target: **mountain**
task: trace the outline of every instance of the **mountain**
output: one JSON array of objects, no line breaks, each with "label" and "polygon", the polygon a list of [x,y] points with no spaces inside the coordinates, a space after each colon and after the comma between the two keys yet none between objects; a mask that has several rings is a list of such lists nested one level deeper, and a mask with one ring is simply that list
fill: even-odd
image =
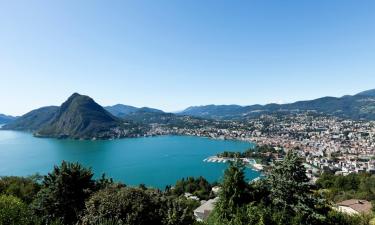
[{"label": "mountain", "polygon": [[126,118],[127,115],[137,112],[137,111],[142,112],[148,112],[163,113],[163,111],[157,109],[146,107],[139,108],[132,106],[120,104],[115,104],[117,105],[109,106],[105,107],[105,109],[113,115],[120,118]]},{"label": "mountain", "polygon": [[307,101],[300,101],[289,104],[278,104],[256,105],[245,106],[231,105],[211,105],[190,107],[179,113],[180,115],[199,116],[197,117],[216,119],[239,119],[254,118],[263,114],[278,113],[291,113],[311,111],[327,114],[344,118],[354,119],[375,120],[375,89],[356,94],[352,96],[348,95],[339,98],[335,97],[325,97]]},{"label": "mountain", "polygon": [[371,89],[371,90],[364,91],[357,94],[357,96],[362,96],[375,97],[375,89]]},{"label": "mountain", "polygon": [[146,107],[142,107],[144,108],[139,108],[137,111],[130,113],[122,118],[139,123],[150,125],[148,124],[156,124],[171,125],[179,121],[178,116],[172,113],[166,113],[160,110],[150,108]]},{"label": "mountain", "polygon": [[97,103],[90,97],[74,93],[67,101],[63,103],[55,115],[53,119],[35,133],[37,136],[48,137],[54,137],[63,138],[67,137],[72,138],[89,139],[96,138],[100,139],[115,138],[125,136],[131,136],[133,131],[138,129],[137,125],[130,122],[125,122],[114,116]]},{"label": "mountain", "polygon": [[136,107],[131,106],[127,105],[119,104],[115,104],[117,105],[109,106],[105,107],[105,109],[113,115],[117,117],[122,118],[127,115],[138,110],[138,108]]},{"label": "mountain", "polygon": [[2,127],[2,129],[16,130],[31,131],[35,131],[39,129],[53,118],[59,109],[59,107],[55,106],[46,106],[48,107],[44,107],[37,109],[36,109],[10,122]]},{"label": "mountain", "polygon": [[180,112],[176,114],[185,115],[196,116],[198,117],[216,119],[224,119],[228,116],[240,114],[244,107],[237,105],[206,105],[204,106],[193,106],[186,109],[181,112]]},{"label": "mountain", "polygon": [[36,136],[43,137],[72,138],[77,139],[105,139],[136,136],[141,134],[145,131],[145,127],[131,121],[119,119],[111,114],[91,98],[90,97],[74,93],[60,107],[54,106],[40,108],[32,111],[18,118],[12,122],[2,127],[2,129],[17,130],[32,131]]},{"label": "mountain", "polygon": [[0,124],[6,124],[10,122],[15,120],[17,118],[12,116],[1,114],[0,115]]}]

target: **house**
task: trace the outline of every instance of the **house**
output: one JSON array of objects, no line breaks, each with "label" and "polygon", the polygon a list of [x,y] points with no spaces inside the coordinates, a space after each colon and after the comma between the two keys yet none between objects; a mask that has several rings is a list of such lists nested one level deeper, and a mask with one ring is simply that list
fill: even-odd
[{"label": "house", "polygon": [[198,201],[200,200],[199,197],[195,196],[190,193],[186,193],[183,195],[187,198]]},{"label": "house", "polygon": [[347,200],[337,203],[337,205],[336,209],[341,212],[346,213],[351,215],[356,214],[360,214],[364,213],[365,214],[370,213],[372,209],[372,203],[365,200],[351,199],[349,200]]},{"label": "house", "polygon": [[198,208],[194,210],[194,215],[197,221],[202,221],[208,218],[208,217],[213,210],[215,206],[215,204],[218,200],[218,197],[214,198],[216,199],[211,199],[207,201],[202,204]]},{"label": "house", "polygon": [[218,186],[214,186],[214,188],[213,186],[211,190],[215,195],[219,194],[219,193],[221,189],[222,188]]}]

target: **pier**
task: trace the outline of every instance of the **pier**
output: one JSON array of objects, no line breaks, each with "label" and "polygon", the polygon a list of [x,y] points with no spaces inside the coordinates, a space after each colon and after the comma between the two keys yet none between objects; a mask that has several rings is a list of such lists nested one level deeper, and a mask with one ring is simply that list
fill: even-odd
[{"label": "pier", "polygon": [[249,158],[233,158],[225,157],[211,156],[203,160],[203,162],[214,163],[226,163],[230,161],[234,162],[234,161],[238,160],[242,161],[245,165],[249,165],[252,169],[259,171],[263,170],[263,165],[256,162],[255,159]]}]

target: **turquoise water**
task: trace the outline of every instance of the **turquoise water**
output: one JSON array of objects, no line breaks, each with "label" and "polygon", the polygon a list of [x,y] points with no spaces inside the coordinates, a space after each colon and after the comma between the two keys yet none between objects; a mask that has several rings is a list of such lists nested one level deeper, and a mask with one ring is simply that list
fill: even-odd
[{"label": "turquoise water", "polygon": [[[223,174],[226,165],[221,163],[209,163],[202,160],[225,150],[238,151],[243,151],[252,146],[252,143],[224,140],[215,140],[206,138],[185,136],[168,136],[141,138],[100,141],[65,140],[36,138],[28,133],[12,131],[0,131],[0,176],[16,175],[21,176],[37,173],[46,174],[51,170],[55,164],[59,164],[62,160],[79,162],[86,166],[90,166],[98,177],[102,172],[118,181],[131,185],[145,184],[152,187],[163,188],[169,184],[173,184],[179,179],[189,176],[203,176],[210,181],[218,180]],[[259,173],[248,169],[247,174],[248,180],[258,177]]]}]

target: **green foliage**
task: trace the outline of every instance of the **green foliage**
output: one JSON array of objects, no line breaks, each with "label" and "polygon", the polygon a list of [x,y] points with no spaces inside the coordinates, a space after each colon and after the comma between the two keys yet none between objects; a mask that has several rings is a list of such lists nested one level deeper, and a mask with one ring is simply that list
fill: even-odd
[{"label": "green foliage", "polygon": [[285,217],[296,216],[300,217],[299,220],[304,221],[305,224],[313,224],[321,220],[323,216],[316,207],[320,204],[324,204],[321,199],[316,198],[311,191],[311,187],[308,182],[309,180],[306,175],[305,169],[296,153],[289,151],[284,160],[276,164],[271,170],[267,179],[270,187],[270,198],[274,207],[275,207],[281,211]]},{"label": "green foliage", "polygon": [[28,224],[31,219],[31,213],[27,207],[28,206],[24,203],[18,198],[13,196],[5,195],[0,195],[0,225],[24,225]]},{"label": "green foliage", "polygon": [[[189,178],[176,182],[176,189],[168,189],[164,192],[141,185],[137,188],[114,182],[103,174],[101,178],[95,181],[91,170],[87,169],[76,163],[68,163],[64,162],[43,178],[41,185],[36,177],[1,177],[0,185],[0,225],[80,225],[218,225],[298,225],[302,224],[313,225],[368,225],[372,215],[360,215],[350,216],[331,210],[328,206],[319,196],[319,192],[313,192],[310,186],[301,162],[295,153],[289,152],[283,161],[275,164],[266,178],[250,184],[245,182],[244,166],[237,162],[231,164],[225,172],[219,195],[219,200],[207,221],[201,222],[196,222],[192,211],[201,204],[197,201],[180,196],[187,191],[204,197],[212,187],[203,177],[197,178]],[[374,191],[374,177],[369,174],[355,174],[344,177],[325,173],[317,183],[319,188],[323,188],[330,193],[337,191],[351,196],[371,195]],[[27,203],[32,200],[32,211]]]},{"label": "green foliage", "polygon": [[352,215],[352,216],[345,214],[332,210],[328,213],[325,223],[327,225],[369,225],[372,217],[372,215]]},{"label": "green foliage", "polygon": [[101,177],[99,178],[101,179],[96,180],[95,185],[96,188],[94,189],[98,190],[103,189],[107,187],[111,186],[115,183],[114,182],[112,178],[108,178],[105,174],[104,172]]},{"label": "green foliage", "polygon": [[368,173],[359,173],[361,174],[353,173],[346,176],[336,176],[332,174],[325,173],[317,180],[316,184],[318,188],[322,189],[326,189],[325,194],[328,199],[335,202],[355,198],[360,199],[364,199],[370,201],[375,201],[375,176]]},{"label": "green foliage", "polygon": [[42,217],[44,221],[48,222],[60,219],[65,224],[71,224],[75,223],[83,210],[85,201],[89,196],[94,188],[94,181],[92,180],[93,174],[90,169],[84,168],[79,163],[68,163],[63,161],[60,167],[55,166],[53,171],[44,177],[43,187],[36,197],[33,203],[33,209],[35,210],[36,214]]},{"label": "green foliage", "polygon": [[82,224],[87,225],[98,224],[103,220],[117,220],[116,224],[131,225],[146,225],[150,224],[157,225],[186,225],[193,224],[194,220],[193,210],[198,206],[196,201],[191,200],[180,197],[168,196],[161,192],[156,190],[150,189],[126,187],[117,185],[113,185],[99,191],[92,195],[86,203],[85,213],[82,219]]},{"label": "green foliage", "polygon": [[211,192],[212,186],[205,178],[201,177],[196,178],[192,177],[188,177],[188,178],[177,181],[174,187],[170,192],[175,195],[179,196],[184,194],[185,193],[190,193],[200,198],[200,199],[207,200],[214,196]]},{"label": "green foliage", "polygon": [[90,198],[86,204],[86,210],[83,219],[83,224],[95,224],[101,219],[108,219],[113,218],[118,220],[120,224],[131,225],[161,224],[159,223],[154,223],[161,220],[159,211],[160,207],[152,196],[144,190],[136,188],[121,188],[111,187],[99,191]]},{"label": "green foliage", "polygon": [[275,165],[266,179],[247,185],[244,179],[243,168],[241,165],[233,164],[227,169],[224,176],[220,198],[213,212],[207,221],[208,225],[245,225],[249,224],[282,225],[289,225],[306,224],[317,225],[324,224],[325,215],[329,211],[324,204],[325,202],[315,196],[310,189],[303,165],[295,153],[289,152],[283,161]]},{"label": "green foliage", "polygon": [[37,193],[40,189],[41,185],[39,184],[40,176],[36,175],[35,176],[27,177],[1,177],[0,180],[0,194],[12,195],[15,196],[19,198],[24,202],[28,204],[32,202],[33,198],[35,197]]},{"label": "green foliage", "polygon": [[221,221],[230,221],[235,218],[238,210],[241,207],[249,200],[247,192],[248,190],[248,186],[245,181],[244,166],[241,164],[236,162],[230,164],[230,165],[225,172],[221,188],[219,195],[219,200],[216,205],[216,209],[218,216]]},{"label": "green foliage", "polygon": [[163,203],[163,215],[162,224],[165,225],[189,225],[194,223],[195,219],[193,214],[193,210],[199,206],[199,203],[193,200],[187,199],[181,197],[179,198],[166,198],[168,199],[162,201]]},{"label": "green foliage", "polygon": [[225,151],[216,155],[219,157],[232,158],[252,158],[256,160],[261,162],[263,164],[267,165],[274,160],[276,155],[280,157],[284,156],[284,152],[282,149],[278,150],[277,150],[273,147],[269,145],[264,145],[258,146],[251,148],[243,152],[235,152]]}]

